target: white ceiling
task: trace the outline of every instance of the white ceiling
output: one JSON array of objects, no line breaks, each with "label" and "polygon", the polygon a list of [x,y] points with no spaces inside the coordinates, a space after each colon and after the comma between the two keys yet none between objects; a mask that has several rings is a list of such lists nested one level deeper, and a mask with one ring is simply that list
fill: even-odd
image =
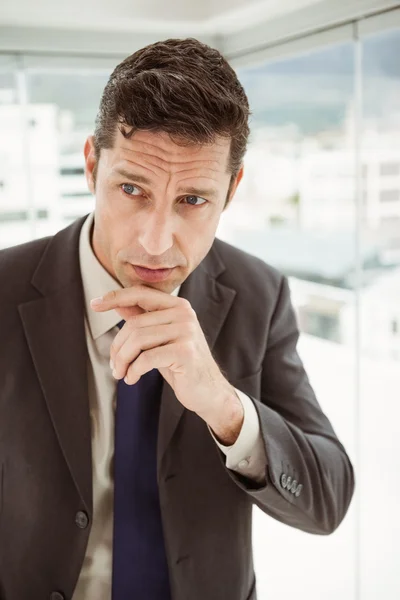
[{"label": "white ceiling", "polygon": [[319,3],[323,0],[172,0],[67,0],[0,0],[0,26],[42,27],[115,31],[163,32],[167,29],[193,35],[197,33],[212,34],[237,30],[267,19],[291,12],[313,4]]},{"label": "white ceiling", "polygon": [[233,60],[238,56],[246,56],[251,52],[295,38],[353,21],[400,5],[400,0],[0,0],[0,52],[40,53],[97,56],[125,55],[156,41],[172,37],[193,37],[220,49],[229,60]]}]

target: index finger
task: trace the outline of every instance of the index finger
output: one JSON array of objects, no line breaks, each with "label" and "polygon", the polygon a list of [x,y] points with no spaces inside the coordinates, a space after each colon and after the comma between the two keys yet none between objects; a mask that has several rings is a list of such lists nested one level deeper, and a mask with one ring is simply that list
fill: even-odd
[{"label": "index finger", "polygon": [[98,312],[106,311],[120,307],[124,307],[139,306],[145,310],[152,311],[169,308],[176,306],[178,302],[183,300],[183,299],[155,289],[141,286],[114,290],[101,297],[91,300],[91,307]]}]

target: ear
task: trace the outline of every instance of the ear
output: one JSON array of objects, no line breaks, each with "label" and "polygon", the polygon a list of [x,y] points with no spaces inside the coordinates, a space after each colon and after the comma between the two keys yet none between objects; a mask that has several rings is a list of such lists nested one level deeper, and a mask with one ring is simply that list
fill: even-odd
[{"label": "ear", "polygon": [[95,157],[94,140],[94,136],[92,135],[87,138],[84,146],[85,166],[85,173],[88,186],[90,191],[94,196],[95,192],[95,181],[94,172],[97,162]]},{"label": "ear", "polygon": [[224,210],[227,208],[231,201],[243,176],[244,172],[244,168],[243,164],[242,164],[238,173],[234,181],[231,186],[231,190],[230,191],[229,196],[225,204]]}]

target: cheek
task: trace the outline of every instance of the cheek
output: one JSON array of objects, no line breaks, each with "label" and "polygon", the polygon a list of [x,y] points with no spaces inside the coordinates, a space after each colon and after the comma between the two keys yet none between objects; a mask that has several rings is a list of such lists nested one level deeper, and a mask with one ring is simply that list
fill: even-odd
[{"label": "cheek", "polygon": [[108,237],[112,246],[118,245],[123,246],[123,241],[126,237],[125,231],[129,231],[129,218],[129,214],[123,203],[119,199],[118,195],[114,190],[104,187],[98,204],[101,216],[104,235]]},{"label": "cheek", "polygon": [[122,218],[114,209],[112,203],[106,202],[103,196],[100,202],[96,202],[96,227],[99,233],[99,240],[103,248],[112,259],[118,250],[123,247],[126,236],[124,232],[126,224],[126,219]]},{"label": "cheek", "polygon": [[185,238],[189,245],[194,245],[198,248],[203,248],[211,245],[215,237],[220,218],[220,214],[208,212],[208,214],[202,215],[197,218],[193,218],[185,220],[182,225],[182,232],[185,232]]},{"label": "cheek", "polygon": [[182,252],[189,258],[190,256],[190,262],[197,265],[202,261],[210,249],[215,238],[215,232],[218,224],[208,222],[200,224],[198,222],[196,227],[192,227],[186,231],[186,235],[182,235],[181,238],[177,237],[177,243],[180,244]]}]

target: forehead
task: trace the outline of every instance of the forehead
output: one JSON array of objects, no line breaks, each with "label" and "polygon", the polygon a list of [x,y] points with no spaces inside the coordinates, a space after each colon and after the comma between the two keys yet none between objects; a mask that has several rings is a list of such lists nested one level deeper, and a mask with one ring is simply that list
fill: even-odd
[{"label": "forehead", "polygon": [[114,162],[124,160],[135,162],[150,162],[161,167],[174,170],[183,166],[202,167],[227,173],[230,147],[230,138],[217,137],[212,144],[181,144],[174,142],[166,132],[136,131],[129,139],[125,139],[118,129],[112,151]]}]

